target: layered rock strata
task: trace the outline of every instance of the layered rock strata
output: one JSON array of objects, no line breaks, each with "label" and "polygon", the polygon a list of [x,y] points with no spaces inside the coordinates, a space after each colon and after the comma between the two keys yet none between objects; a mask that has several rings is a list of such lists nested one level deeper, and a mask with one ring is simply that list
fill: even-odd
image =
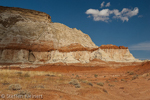
[{"label": "layered rock strata", "polygon": [[103,49],[128,49],[128,47],[120,46],[119,47],[115,45],[109,44],[107,45],[102,45],[98,48]]},{"label": "layered rock strata", "polygon": [[70,28],[65,25],[58,23],[52,23],[51,21],[51,17],[47,14],[45,13],[32,10],[23,9],[19,8],[4,7],[0,6],[0,63],[20,63],[41,64],[45,64],[58,63],[60,62],[68,64],[69,63],[88,63],[91,61],[95,59],[99,59],[105,61],[129,62],[140,61],[136,59],[135,59],[131,53],[129,51],[127,47],[121,46],[119,47],[111,45],[103,45],[99,47],[94,44],[89,36],[81,31],[82,30],[78,30],[75,28]]}]

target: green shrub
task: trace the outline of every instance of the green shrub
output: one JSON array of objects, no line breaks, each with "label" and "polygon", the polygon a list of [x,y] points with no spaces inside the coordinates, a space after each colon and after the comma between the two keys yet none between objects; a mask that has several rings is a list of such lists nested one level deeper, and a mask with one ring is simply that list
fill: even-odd
[{"label": "green shrub", "polygon": [[121,79],[121,81],[126,81],[123,79]]},{"label": "green shrub", "polygon": [[102,86],[105,84],[101,82],[100,82],[96,84]]},{"label": "green shrub", "polygon": [[81,82],[85,83],[89,82],[87,80],[82,80]]},{"label": "green shrub", "polygon": [[76,85],[75,84],[75,88],[80,88],[80,84]]},{"label": "green shrub", "polygon": [[99,76],[96,74],[93,76],[96,78]]},{"label": "green shrub", "polygon": [[129,75],[134,75],[134,72],[129,72]]},{"label": "green shrub", "polygon": [[115,86],[111,84],[107,84],[109,85],[108,86],[113,87]]},{"label": "green shrub", "polygon": [[104,92],[108,93],[106,89],[103,89],[103,93]]},{"label": "green shrub", "polygon": [[74,85],[76,89],[77,88],[80,88],[80,85],[78,80],[77,79],[73,79],[68,83]]},{"label": "green shrub", "polygon": [[132,80],[136,79],[137,77],[138,79],[138,75],[136,75],[132,77]]},{"label": "green shrub", "polygon": [[20,92],[16,95],[31,95],[31,93],[26,90],[23,90],[19,91]]},{"label": "green shrub", "polygon": [[76,78],[79,78],[79,75],[76,75]]},{"label": "green shrub", "polygon": [[19,85],[21,84],[12,84],[10,85],[9,85],[8,89],[11,90],[19,90],[23,88]]},{"label": "green shrub", "polygon": [[92,86],[94,85],[90,82],[89,81],[88,85]]}]

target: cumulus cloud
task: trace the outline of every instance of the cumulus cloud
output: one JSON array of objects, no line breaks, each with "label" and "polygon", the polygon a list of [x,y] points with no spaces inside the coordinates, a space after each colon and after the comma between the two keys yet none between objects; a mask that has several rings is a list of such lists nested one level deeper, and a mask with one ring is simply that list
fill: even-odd
[{"label": "cumulus cloud", "polygon": [[104,2],[105,4],[104,0],[101,4],[101,7],[100,8],[104,7]]},{"label": "cumulus cloud", "polygon": [[110,2],[108,2],[105,6],[105,7],[109,7],[110,6]]},{"label": "cumulus cloud", "polygon": [[85,12],[87,13],[85,14],[92,15],[94,19],[94,21],[101,21],[108,22],[110,13],[109,9],[104,9],[100,11],[97,9],[89,9]]},{"label": "cumulus cloud", "polygon": [[128,21],[129,19],[130,18],[137,15],[139,13],[139,9],[136,7],[132,10],[127,8],[123,8],[121,12],[120,12],[117,10],[113,10],[113,11],[115,15],[114,14],[113,18],[120,19],[124,22],[124,21]]},{"label": "cumulus cloud", "polygon": [[123,22],[126,21],[128,22],[129,18],[130,18],[137,15],[139,13],[139,9],[136,7],[132,10],[133,9],[123,8],[122,11],[120,11],[117,9],[110,10],[108,9],[104,9],[100,10],[96,9],[89,9],[85,12],[87,15],[91,15],[93,17],[94,21],[102,21],[106,22],[110,21],[110,15],[112,15],[112,18],[115,19],[119,19],[123,21]]},{"label": "cumulus cloud", "polygon": [[132,50],[150,50],[150,41],[148,42],[144,42],[133,45],[129,46],[129,49]]}]

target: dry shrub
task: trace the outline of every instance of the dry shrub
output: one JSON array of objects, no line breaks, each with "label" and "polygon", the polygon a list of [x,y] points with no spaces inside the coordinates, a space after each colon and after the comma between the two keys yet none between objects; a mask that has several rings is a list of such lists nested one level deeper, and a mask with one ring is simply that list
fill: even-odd
[{"label": "dry shrub", "polygon": [[134,80],[138,78],[138,75],[136,75],[132,77],[132,80]]},{"label": "dry shrub", "polygon": [[113,87],[116,85],[108,84],[108,86]]},{"label": "dry shrub", "polygon": [[106,89],[103,89],[103,92],[108,93]]},{"label": "dry shrub", "polygon": [[80,85],[78,80],[77,79],[73,79],[68,83],[73,85],[77,88],[80,88]]},{"label": "dry shrub", "polygon": [[93,76],[96,78],[99,76],[96,74]]},{"label": "dry shrub", "polygon": [[35,85],[37,86],[33,86],[33,88],[40,89],[44,89],[44,86],[42,85]]},{"label": "dry shrub", "polygon": [[102,86],[105,84],[103,82],[99,82],[99,83],[96,84]]},{"label": "dry shrub", "polygon": [[88,85],[92,86],[94,85],[90,82],[89,81]]},{"label": "dry shrub", "polygon": [[21,90],[22,88],[20,84],[12,84],[10,85],[9,85],[8,89],[11,90]]},{"label": "dry shrub", "polygon": [[20,91],[19,91],[18,95],[30,95],[32,94],[28,91],[26,90],[22,90]]}]

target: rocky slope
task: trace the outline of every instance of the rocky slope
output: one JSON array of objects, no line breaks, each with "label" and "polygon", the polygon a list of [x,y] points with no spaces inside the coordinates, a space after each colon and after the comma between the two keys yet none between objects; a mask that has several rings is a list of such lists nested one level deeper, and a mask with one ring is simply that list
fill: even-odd
[{"label": "rocky slope", "polygon": [[65,25],[59,23],[55,23],[51,22],[51,18],[48,14],[41,12],[37,11],[11,7],[2,7],[1,5],[0,10],[0,63],[28,63],[35,64],[56,63],[60,62],[67,63],[88,63],[92,60],[94,59],[98,59],[106,61],[128,62],[140,61],[140,60],[135,59],[129,51],[128,48],[121,46],[119,47],[111,45],[104,45],[100,47],[99,47],[94,44],[89,36],[81,31],[82,30],[78,30],[75,28],[70,28]]}]

